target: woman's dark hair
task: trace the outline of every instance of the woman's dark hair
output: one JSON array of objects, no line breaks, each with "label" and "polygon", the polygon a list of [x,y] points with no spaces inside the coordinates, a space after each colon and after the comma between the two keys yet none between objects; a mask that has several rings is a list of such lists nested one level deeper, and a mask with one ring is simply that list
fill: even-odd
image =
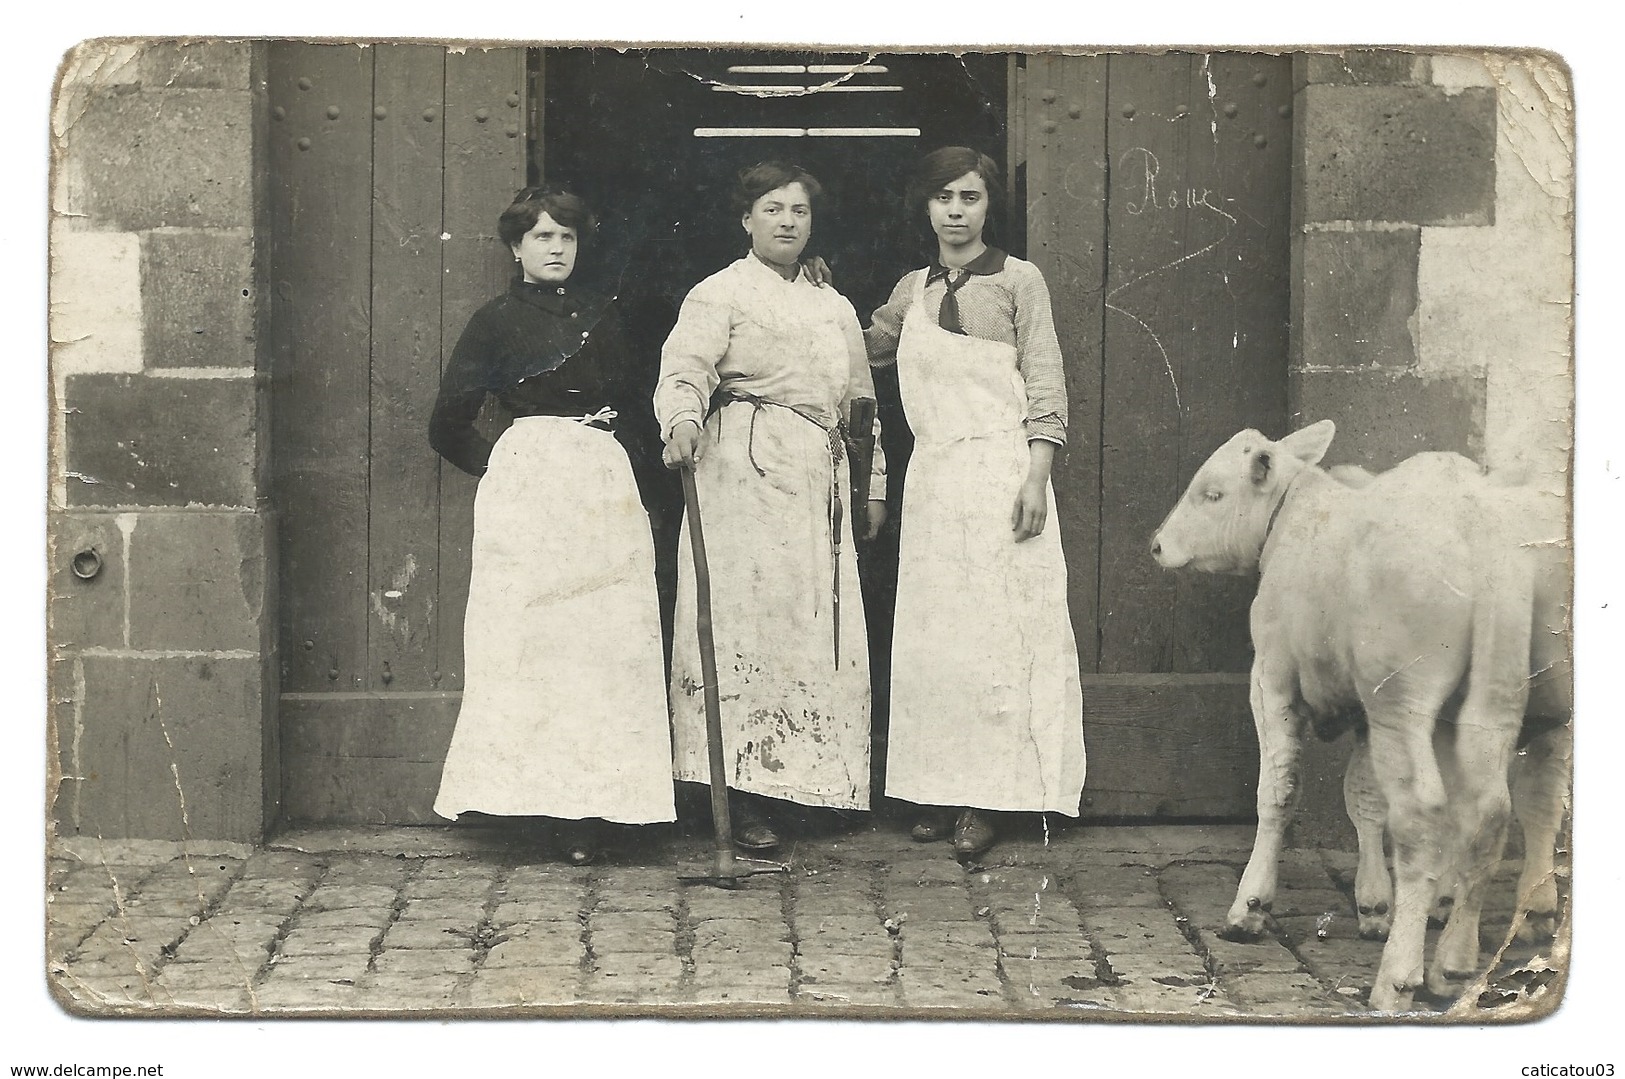
[{"label": "woman's dark hair", "polygon": [[800,166],[769,160],[746,168],[739,172],[733,194],[736,213],[743,215],[749,213],[757,200],[767,193],[797,182],[803,186],[815,211],[823,194],[823,187],[813,175]]},{"label": "woman's dark hair", "polygon": [[500,216],[498,226],[499,236],[505,245],[512,247],[534,228],[541,215],[545,212],[561,225],[575,230],[579,241],[585,242],[592,234],[597,222],[596,217],[583,199],[557,186],[546,185],[526,187],[517,193],[512,203]]},{"label": "woman's dark hair", "polygon": [[989,156],[969,147],[953,146],[938,149],[926,155],[918,162],[908,186],[906,198],[911,211],[917,212],[925,202],[953,181],[968,173],[974,173],[980,176],[987,188],[990,203],[995,207],[1002,202],[1004,192],[997,164]]}]

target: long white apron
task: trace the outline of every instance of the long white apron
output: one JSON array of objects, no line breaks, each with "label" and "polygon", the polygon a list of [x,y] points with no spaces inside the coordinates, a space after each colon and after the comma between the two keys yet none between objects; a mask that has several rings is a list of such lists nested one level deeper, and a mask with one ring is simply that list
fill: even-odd
[{"label": "long white apron", "polygon": [[570,419],[544,416],[520,418],[499,438],[476,494],[471,578],[465,629],[465,688],[434,811],[452,819],[464,811],[644,823],[675,820],[669,730],[651,534],[626,453],[611,433]]},{"label": "long white apron", "polygon": [[[710,444],[695,473],[708,559],[725,757],[730,787],[808,805],[864,809],[869,805],[870,747],[869,671],[865,623],[848,511],[840,525],[839,664],[836,660],[834,573],[830,487],[838,482],[842,507],[850,507],[848,468],[832,461],[829,431],[798,413],[774,404],[730,401],[705,423]],[[681,534],[671,693],[677,779],[709,783],[702,673],[698,650],[690,522],[685,518]]]},{"label": "long white apron", "polygon": [[901,333],[897,363],[904,414],[917,439],[906,472],[901,520],[886,791],[889,796],[921,804],[1078,814],[1085,768],[1078,658],[1066,602],[1066,573],[1052,491],[1046,528],[1039,536],[1017,543],[1011,526],[1012,509],[1030,463],[1024,424],[1026,397],[1013,346],[945,332],[925,312],[923,273]]}]

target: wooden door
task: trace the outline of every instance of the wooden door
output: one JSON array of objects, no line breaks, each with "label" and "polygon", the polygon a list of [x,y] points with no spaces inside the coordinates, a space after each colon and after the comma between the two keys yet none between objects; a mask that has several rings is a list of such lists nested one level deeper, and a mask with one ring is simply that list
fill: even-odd
[{"label": "wooden door", "polygon": [[[424,437],[441,365],[472,310],[502,289],[513,265],[493,233],[497,214],[527,177],[526,146],[542,147],[525,121],[548,100],[550,172],[584,184],[667,183],[677,209],[726,226],[725,213],[676,155],[693,153],[669,103],[640,84],[600,105],[646,109],[624,123],[674,142],[674,151],[588,176],[614,149],[590,125],[579,91],[588,74],[548,81],[522,50],[278,43],[269,47],[270,225],[276,498],[280,521],[282,738],[286,816],[298,820],[401,823],[433,820],[431,804],[459,698],[474,480],[439,462]],[[1041,266],[1049,282],[1072,389],[1071,443],[1055,474],[1085,695],[1090,770],[1083,808],[1088,817],[1233,818],[1251,815],[1257,765],[1246,690],[1248,581],[1164,576],[1148,556],[1149,535],[1210,449],[1244,425],[1279,434],[1286,420],[1290,61],[1282,56],[1172,54],[1164,56],[1033,56],[1010,64],[1005,152],[1015,180],[1007,244]],[[892,200],[904,165],[867,149],[862,166],[832,165],[842,208]],[[605,243],[606,266],[660,281],[703,277],[679,258]],[[836,266],[859,291],[876,292],[919,257],[894,241],[896,267]],[[968,128],[918,110],[921,148]],[[639,201],[635,187],[608,201],[607,240]],[[889,588],[888,574],[870,551],[867,583]],[[890,596],[869,596],[882,621]],[[936,78],[920,56],[918,79]]]},{"label": "wooden door", "polygon": [[268,196],[272,306],[275,495],[279,520],[281,725],[285,815],[292,819],[403,821],[430,819],[429,808],[459,699],[474,481],[439,460],[427,444],[427,424],[443,363],[471,312],[506,286],[512,259],[494,235],[497,216],[526,178],[526,52],[520,48],[450,50],[434,45],[324,45],[278,42],[269,46],[270,163]]},{"label": "wooden door", "polygon": [[1071,442],[1054,474],[1084,686],[1089,771],[1083,811],[1089,817],[1232,818],[1252,815],[1258,765],[1245,676],[1251,656],[1246,616],[1254,585],[1250,579],[1167,575],[1149,557],[1149,538],[1207,454],[1242,427],[1284,434],[1289,291],[1290,59],[1268,55],[1170,53],[1165,55],[1033,56],[1014,72],[1011,158],[1025,182],[1028,254],[1049,280],[1071,387]]}]

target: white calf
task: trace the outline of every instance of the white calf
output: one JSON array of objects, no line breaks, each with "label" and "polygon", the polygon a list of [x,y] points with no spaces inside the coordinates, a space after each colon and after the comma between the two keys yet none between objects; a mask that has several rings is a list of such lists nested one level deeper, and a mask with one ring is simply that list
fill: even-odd
[{"label": "white calf", "polygon": [[[1478,963],[1478,918],[1485,882],[1501,850],[1510,809],[1508,773],[1528,700],[1536,561],[1482,478],[1467,482],[1455,455],[1422,455],[1358,487],[1339,482],[1317,467],[1335,431],[1327,420],[1273,443],[1255,431],[1241,432],[1212,455],[1157,533],[1152,552],[1164,567],[1261,575],[1251,617],[1254,652],[1251,699],[1261,752],[1258,837],[1227,922],[1235,937],[1260,935],[1276,884],[1276,866],[1295,788],[1299,739],[1304,718],[1363,712],[1368,741],[1346,788],[1364,849],[1380,852],[1383,826],[1394,841],[1396,868],[1392,924],[1371,1002],[1379,1010],[1406,1009],[1422,979],[1426,917],[1443,875],[1459,874],[1458,897],[1428,981],[1436,993],[1475,973]],[[1387,873],[1377,852],[1356,897],[1373,912],[1386,901]],[[1375,784],[1363,791],[1359,770],[1367,768]]]}]

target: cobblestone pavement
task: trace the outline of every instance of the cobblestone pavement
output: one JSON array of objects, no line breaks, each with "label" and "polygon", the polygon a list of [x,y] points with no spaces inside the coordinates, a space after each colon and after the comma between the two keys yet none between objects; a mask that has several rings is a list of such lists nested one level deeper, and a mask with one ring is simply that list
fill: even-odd
[{"label": "cobblestone pavement", "polygon": [[[52,988],[73,1010],[95,1014],[536,1013],[566,1005],[624,1013],[793,1014],[868,1013],[1098,1017],[1111,1015],[1326,1020],[1361,1016],[1382,945],[1358,939],[1352,900],[1352,854],[1294,849],[1285,856],[1273,938],[1251,945],[1217,937],[1253,836],[1243,827],[1082,827],[1006,840],[982,866],[961,867],[943,844],[915,845],[898,824],[884,823],[800,841],[782,851],[790,872],[751,878],[734,891],[676,881],[675,862],[706,857],[704,837],[660,836],[625,843],[603,864],[574,869],[506,829],[327,830],[292,833],[236,858],[112,844],[67,843],[49,862],[47,951]],[[1549,947],[1516,946],[1499,965],[1478,1020],[1495,1018],[1496,1006],[1556,991]],[[1515,862],[1500,872],[1485,919],[1485,947],[1497,948],[1507,932]]]}]

